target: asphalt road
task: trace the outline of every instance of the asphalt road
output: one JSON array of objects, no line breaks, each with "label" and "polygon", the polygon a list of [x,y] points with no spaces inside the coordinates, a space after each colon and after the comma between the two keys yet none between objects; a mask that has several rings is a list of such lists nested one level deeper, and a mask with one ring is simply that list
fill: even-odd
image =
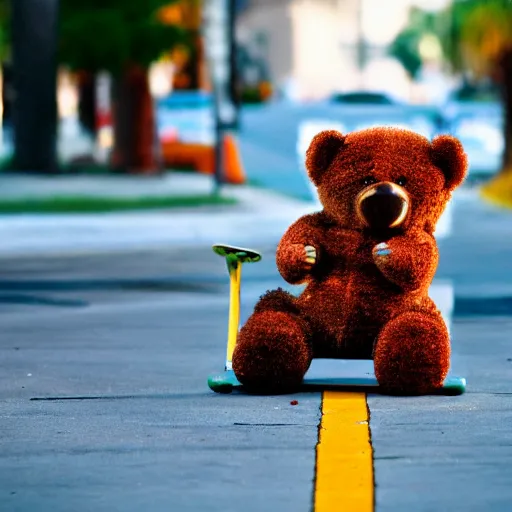
[{"label": "asphalt road", "polygon": [[347,105],[332,104],[325,102],[306,103],[297,105],[280,102],[275,102],[267,105],[247,107],[241,111],[241,127],[239,139],[245,169],[249,179],[253,182],[295,197],[307,199],[311,198],[309,185],[305,178],[297,173],[304,159],[297,154],[297,147],[300,125],[305,122],[335,122],[345,132],[362,129],[372,125],[401,125],[431,138],[441,131],[458,130],[469,156],[471,180],[482,180],[496,172],[500,161],[499,154],[490,149],[495,137],[492,130],[500,129],[499,115],[493,106],[466,106],[464,112],[459,121],[451,128],[439,126],[435,108],[427,106]]},{"label": "asphalt road", "polygon": [[[228,287],[224,263],[207,248],[182,247],[160,252],[66,258],[2,260],[0,267],[0,318],[2,329],[0,344],[0,509],[8,511],[88,511],[189,510],[306,511],[311,509],[320,405],[319,393],[272,397],[217,396],[206,387],[206,375],[222,368],[226,335]],[[460,397],[368,397],[378,511],[509,511],[512,507],[512,262],[512,216],[467,200],[456,204],[453,236],[441,242],[441,263],[437,278],[451,279],[457,293],[452,323],[454,372],[468,377],[468,392]],[[259,293],[280,283],[273,260],[274,242],[269,240],[262,263],[245,266],[243,285],[243,320],[247,317]]]},{"label": "asphalt road", "polygon": [[[0,291],[2,338],[0,349],[0,398],[2,433],[0,437],[0,509],[8,511],[47,511],[230,510],[310,510],[320,399],[319,394],[298,395],[299,405],[293,407],[288,396],[248,399],[241,396],[216,395],[207,388],[207,374],[223,369],[227,318],[227,278],[223,262],[210,251],[181,248],[162,253],[63,259],[2,261]],[[256,286],[248,268],[243,313],[248,314],[259,289],[268,277],[269,267],[263,263],[254,270],[264,280]]]}]

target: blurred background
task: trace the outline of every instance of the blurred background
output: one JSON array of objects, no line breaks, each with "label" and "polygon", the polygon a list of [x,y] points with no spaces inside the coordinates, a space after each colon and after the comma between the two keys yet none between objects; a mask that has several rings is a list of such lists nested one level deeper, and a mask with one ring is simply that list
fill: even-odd
[{"label": "blurred background", "polygon": [[509,0],[396,0],[384,4],[377,0],[108,0],[1,0],[0,5],[0,54],[2,62],[2,99],[1,166],[4,173],[158,176],[174,171],[211,177],[217,192],[221,183],[258,185],[302,199],[312,198],[302,165],[304,152],[313,134],[328,126],[350,131],[373,125],[405,126],[430,138],[441,132],[454,134],[462,140],[470,159],[470,183],[485,181],[488,194],[512,197],[502,171],[511,168],[512,4]]}]

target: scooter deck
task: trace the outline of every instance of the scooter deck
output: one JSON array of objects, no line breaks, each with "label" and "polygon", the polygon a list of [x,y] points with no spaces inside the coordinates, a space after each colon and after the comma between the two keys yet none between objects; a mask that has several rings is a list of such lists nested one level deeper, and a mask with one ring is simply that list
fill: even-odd
[{"label": "scooter deck", "polygon": [[[349,391],[363,391],[377,394],[382,393],[382,391],[377,380],[374,376],[358,377],[339,377],[313,378],[306,375],[301,386],[301,390],[306,390],[319,391],[331,389]],[[236,390],[244,392],[243,386],[237,379],[232,370],[227,370],[223,372],[209,376],[208,383],[210,389],[217,393],[229,394]],[[466,378],[454,376],[448,376],[442,387],[431,394],[453,396],[462,395],[466,389]]]}]

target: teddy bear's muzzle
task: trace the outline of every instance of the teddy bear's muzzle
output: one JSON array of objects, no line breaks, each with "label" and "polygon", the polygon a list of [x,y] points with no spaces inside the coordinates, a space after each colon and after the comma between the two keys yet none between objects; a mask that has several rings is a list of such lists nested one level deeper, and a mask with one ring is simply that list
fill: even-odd
[{"label": "teddy bear's muzzle", "polygon": [[356,200],[356,210],[359,217],[364,225],[372,229],[385,229],[398,227],[405,221],[409,208],[409,199],[406,191],[400,186],[390,182],[380,182],[365,188],[358,196]]}]

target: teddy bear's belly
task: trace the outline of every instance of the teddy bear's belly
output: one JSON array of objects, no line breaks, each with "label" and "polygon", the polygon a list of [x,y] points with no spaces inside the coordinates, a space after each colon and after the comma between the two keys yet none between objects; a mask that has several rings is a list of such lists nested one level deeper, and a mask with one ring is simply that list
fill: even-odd
[{"label": "teddy bear's belly", "polygon": [[396,287],[387,285],[377,278],[351,274],[347,275],[332,275],[320,282],[308,285],[298,301],[301,308],[312,321],[319,332],[314,333],[315,357],[335,357],[371,359],[374,343],[383,325],[392,317],[415,306],[419,308],[426,298],[424,292],[403,293]]}]

